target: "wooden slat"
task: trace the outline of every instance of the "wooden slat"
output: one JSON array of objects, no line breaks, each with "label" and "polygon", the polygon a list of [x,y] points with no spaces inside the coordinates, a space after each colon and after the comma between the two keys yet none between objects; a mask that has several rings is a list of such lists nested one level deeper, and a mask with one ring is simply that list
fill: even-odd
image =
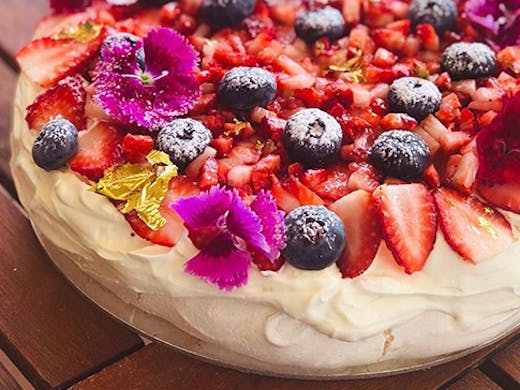
[{"label": "wooden slat", "polygon": [[0,60],[0,80],[2,80],[2,91],[0,94],[0,184],[2,184],[13,194],[14,189],[10,170],[8,164],[10,155],[9,140],[9,135],[11,124],[11,120],[13,103],[16,80],[16,75],[14,71],[9,68],[5,63]]},{"label": "wooden slat", "polygon": [[[316,382],[310,381],[287,380],[240,373],[236,371],[211,365],[186,356],[164,346],[156,344],[151,344],[111,366],[75,385],[73,390],[124,389],[143,390],[147,389],[162,390],[172,389],[181,390],[202,389],[223,390],[227,389],[284,390],[316,390]],[[507,342],[510,337],[500,343],[454,362],[431,369],[408,374],[382,378],[364,380],[320,382],[319,386],[320,390],[385,390],[419,389],[423,390],[436,389],[449,383],[455,378],[475,367],[500,344]]]},{"label": "wooden slat", "polygon": [[17,51],[31,40],[37,23],[42,17],[49,13],[48,0],[1,0],[2,10],[0,14],[0,52],[9,57],[11,65],[14,66],[14,56]]},{"label": "wooden slat", "polygon": [[485,364],[483,368],[490,377],[506,389],[520,389],[520,339],[519,339],[505,349],[499,352],[495,355]]},{"label": "wooden slat", "polygon": [[23,373],[38,389],[53,388],[63,388],[107,365],[143,345],[139,337],[114,321],[90,303],[68,284],[64,278],[57,272],[39,244],[28,221],[17,204],[0,187],[0,208],[2,215],[0,222],[0,242],[2,265],[0,269],[0,346]]},{"label": "wooden slat", "polygon": [[3,366],[0,361],[0,389],[7,390],[21,390],[21,387],[7,369],[4,365]]},{"label": "wooden slat", "polygon": [[458,380],[447,388],[449,390],[500,390],[502,389],[499,385],[494,382],[480,370],[473,370]]}]

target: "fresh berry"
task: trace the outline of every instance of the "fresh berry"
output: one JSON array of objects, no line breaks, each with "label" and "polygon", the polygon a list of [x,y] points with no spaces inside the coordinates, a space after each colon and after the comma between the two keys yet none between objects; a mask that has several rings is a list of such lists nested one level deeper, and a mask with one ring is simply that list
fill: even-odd
[{"label": "fresh berry", "polygon": [[287,122],[283,134],[283,143],[286,150],[293,159],[300,162],[306,166],[311,167],[321,166],[330,161],[337,155],[342,142],[342,129],[339,123],[329,114],[319,109],[312,108],[310,109],[304,109],[291,116]]},{"label": "fresh berry", "polygon": [[232,69],[226,73],[220,82],[218,89],[218,99],[223,105],[232,109],[241,110],[249,110],[257,106],[266,106],[276,96],[277,88],[276,81],[272,73],[261,68],[255,67],[247,67],[241,66]]},{"label": "fresh berry", "polygon": [[320,270],[325,268],[337,261],[345,246],[345,230],[341,219],[334,213],[321,206],[303,206],[297,208],[288,214],[285,219],[286,235],[286,247],[283,251],[283,255],[287,262],[297,268],[305,270]]},{"label": "fresh berry", "polygon": [[187,118],[177,119],[165,125],[158,133],[156,141],[156,148],[168,154],[172,162],[182,170],[186,168],[188,164],[197,158],[203,152],[210,142],[212,137],[211,133],[201,122]]},{"label": "fresh berry", "polygon": [[60,168],[65,165],[70,158],[77,152],[78,146],[78,132],[75,126],[69,121],[65,119],[54,119],[49,122],[42,128],[35,141],[32,148],[32,153],[33,159],[38,166],[48,171]]},{"label": "fresh berry", "polygon": [[152,137],[147,135],[142,135],[126,134],[123,140],[122,146],[122,150],[125,160],[126,161],[132,163],[141,163],[145,161],[145,157],[151,152],[154,145],[154,141]]},{"label": "fresh berry", "polygon": [[119,130],[113,126],[105,122],[100,122],[79,137],[79,146],[77,154],[69,161],[69,165],[72,170],[80,174],[93,181],[99,180],[103,175],[105,170],[117,164],[122,162],[122,149],[121,151],[122,136]]},{"label": "fresh berry", "polygon": [[430,114],[436,112],[440,106],[442,97],[438,88],[431,82],[424,79],[413,77],[404,77],[394,81],[390,86],[387,98],[390,112],[405,113],[420,121]]},{"label": "fresh berry", "polygon": [[458,16],[457,6],[454,0],[413,0],[409,9],[409,16],[412,22],[412,26],[415,27],[421,24],[431,24],[439,35],[441,35],[453,26]]},{"label": "fresh berry", "polygon": [[372,194],[363,190],[359,190],[350,193],[330,205],[330,209],[338,215],[342,221],[345,227],[347,244],[343,253],[337,262],[337,264],[344,278],[353,278],[363,273],[372,263],[375,257],[381,241],[381,230],[378,211]]},{"label": "fresh berry", "polygon": [[22,71],[35,83],[43,87],[50,87],[60,80],[81,70],[92,58],[98,51],[104,40],[106,33],[105,29],[102,29],[98,36],[86,43],[73,39],[55,39],[48,37],[37,39],[33,41],[19,51],[16,57]]},{"label": "fresh berry", "polygon": [[376,140],[370,151],[370,161],[378,170],[386,175],[405,180],[411,180],[420,177],[427,166],[429,161],[430,155],[429,149],[421,137],[412,132],[403,130],[393,130],[382,133]]},{"label": "fresh berry", "polygon": [[196,184],[189,179],[183,176],[178,176],[170,181],[168,191],[166,196],[163,200],[160,207],[160,213],[167,220],[166,224],[157,230],[153,230],[142,221],[134,211],[126,215],[127,220],[137,235],[156,244],[170,247],[174,246],[186,233],[183,219],[169,206],[179,199],[197,195],[200,191]]},{"label": "fresh berry", "polygon": [[493,205],[499,208],[511,211],[516,213],[520,213],[520,183],[508,183],[506,184],[496,184],[492,186],[488,186],[481,184],[476,188],[481,197]]},{"label": "fresh berry", "polygon": [[448,72],[452,80],[477,79],[493,75],[496,70],[496,57],[494,52],[488,45],[481,43],[470,43],[460,42],[453,44],[446,48],[442,56],[441,65],[444,70]]},{"label": "fresh berry", "polygon": [[255,1],[253,0],[203,0],[201,10],[206,22],[215,28],[229,27],[236,25],[252,13],[254,9]]},{"label": "fresh berry", "polygon": [[45,91],[40,95],[36,99],[26,110],[26,120],[30,129],[36,130],[40,130],[47,122],[60,116],[69,121],[79,130],[85,129],[86,125],[85,107],[86,105],[86,94],[81,76],[78,75],[65,78],[55,86]]},{"label": "fresh berry", "polygon": [[500,253],[511,245],[513,241],[512,227],[503,215],[474,197],[465,195],[453,190],[439,188],[434,194],[436,208],[439,216],[440,226],[446,240],[453,250],[466,260],[476,264]]},{"label": "fresh berry", "polygon": [[397,263],[404,267],[406,273],[410,274],[422,270],[435,242],[436,236],[436,216],[433,198],[427,188],[421,184],[401,184],[397,185],[381,185],[374,193],[382,224],[383,236],[387,246],[393,255]]},{"label": "fresh berry", "polygon": [[317,39],[325,37],[331,40],[339,39],[345,35],[345,21],[341,12],[334,8],[327,5],[326,7],[307,11],[300,14],[296,20],[295,29],[297,36],[307,42],[313,42]]}]

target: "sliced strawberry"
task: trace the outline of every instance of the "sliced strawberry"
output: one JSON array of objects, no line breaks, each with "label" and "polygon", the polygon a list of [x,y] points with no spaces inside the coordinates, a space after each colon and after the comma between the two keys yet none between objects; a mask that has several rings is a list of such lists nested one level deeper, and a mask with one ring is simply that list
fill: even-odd
[{"label": "sliced strawberry", "polygon": [[147,135],[140,135],[128,134],[123,138],[122,145],[122,150],[125,161],[133,163],[141,163],[145,161],[145,157],[150,153],[154,145],[154,141],[152,137]]},{"label": "sliced strawberry", "polygon": [[435,188],[439,187],[441,183],[439,174],[437,170],[433,164],[429,164],[427,168],[424,171],[423,176],[424,180],[431,188]]},{"label": "sliced strawberry", "polygon": [[346,234],[346,240],[347,244],[344,253],[337,262],[338,267],[339,267],[344,278],[353,278],[363,273],[372,263],[375,257],[381,241],[381,230],[377,207],[374,198],[372,194],[363,190],[357,190],[343,197],[332,204],[329,208],[336,213],[344,223]]},{"label": "sliced strawberry", "polygon": [[499,254],[513,243],[513,236],[511,226],[504,216],[489,206],[474,197],[465,195],[453,190],[441,188],[434,192],[435,205],[439,216],[440,226],[446,240],[453,250],[465,259],[473,263],[478,263]]},{"label": "sliced strawberry", "polygon": [[263,189],[267,189],[271,186],[271,182],[270,175],[276,173],[280,169],[281,161],[281,157],[278,155],[269,155],[262,158],[253,168],[251,175],[251,180],[254,191],[257,192]]},{"label": "sliced strawberry", "polygon": [[314,192],[300,182],[300,180],[294,177],[292,177],[283,182],[283,186],[286,190],[296,198],[301,205],[324,205],[324,201]]},{"label": "sliced strawberry", "polygon": [[187,166],[184,172],[189,178],[195,179],[198,177],[201,170],[205,163],[209,158],[213,158],[217,155],[217,151],[213,148],[211,146],[207,146],[204,151]]},{"label": "sliced strawberry", "polygon": [[371,165],[367,163],[363,162],[359,163],[355,162],[348,165],[352,172],[348,180],[348,190],[353,191],[361,189],[372,192],[380,185],[382,178],[379,172]]},{"label": "sliced strawberry", "polygon": [[440,45],[440,40],[435,30],[431,24],[418,24],[415,30],[416,34],[420,39],[425,49],[429,50],[434,51],[438,50]]},{"label": "sliced strawberry", "polygon": [[271,192],[279,208],[287,213],[291,212],[294,209],[301,205],[297,198],[293,195],[283,188],[281,184],[275,175],[271,175],[271,179],[272,183]]},{"label": "sliced strawberry", "polygon": [[49,87],[69,75],[79,72],[98,51],[106,36],[106,30],[104,27],[97,37],[86,43],[73,39],[64,39],[42,38],[35,40],[20,50],[16,57],[22,71],[35,83],[43,87]]},{"label": "sliced strawberry", "polygon": [[252,255],[252,260],[257,266],[260,271],[278,271],[285,263],[285,259],[280,255],[275,261],[270,261],[266,256],[255,251]]},{"label": "sliced strawberry", "polygon": [[33,104],[27,107],[26,116],[26,120],[30,129],[39,130],[50,120],[60,116],[68,120],[74,124],[78,130],[83,130],[86,126],[85,105],[86,107],[86,92],[83,84],[84,80],[81,76],[77,75],[65,78],[55,86],[45,91],[37,97]]},{"label": "sliced strawberry", "polygon": [[131,212],[125,216],[132,228],[139,236],[156,244],[170,247],[173,246],[182,238],[186,231],[183,220],[175,211],[170,208],[170,205],[179,199],[196,195],[201,192],[194,182],[182,175],[171,180],[168,192],[160,207],[160,214],[168,221],[165,225],[157,230],[152,230],[139,218],[135,212]]},{"label": "sliced strawberry", "polygon": [[81,134],[79,140],[79,148],[77,154],[69,161],[69,165],[72,170],[86,177],[91,180],[96,181],[102,177],[106,169],[118,163],[122,162],[122,150],[121,146],[123,137],[120,131],[110,124],[103,122],[99,122],[92,128],[86,132]]},{"label": "sliced strawberry", "polygon": [[334,201],[339,199],[344,196],[349,192],[348,183],[351,172],[348,166],[339,164],[327,168],[326,174],[326,179],[314,187],[310,186],[310,188],[318,194],[322,198]]},{"label": "sliced strawberry", "polygon": [[216,159],[212,157],[206,160],[200,171],[199,186],[202,190],[207,190],[213,186],[218,184],[218,165]]},{"label": "sliced strawberry", "polygon": [[386,130],[400,129],[401,130],[413,130],[417,125],[417,121],[409,115],[401,113],[388,113],[381,119],[380,124],[381,127]]},{"label": "sliced strawberry", "polygon": [[392,253],[397,263],[404,267],[406,273],[410,274],[422,270],[435,242],[436,236],[436,215],[432,196],[426,187],[421,184],[403,184],[399,185],[381,185],[374,193],[382,223],[383,235],[388,248]]},{"label": "sliced strawberry", "polygon": [[239,165],[231,168],[227,175],[227,184],[234,188],[242,188],[248,185],[251,181],[253,166],[247,165]]},{"label": "sliced strawberry", "polygon": [[520,213],[520,183],[509,183],[505,184],[491,186],[478,185],[477,190],[482,197],[490,203],[499,208],[515,212],[516,213]]}]

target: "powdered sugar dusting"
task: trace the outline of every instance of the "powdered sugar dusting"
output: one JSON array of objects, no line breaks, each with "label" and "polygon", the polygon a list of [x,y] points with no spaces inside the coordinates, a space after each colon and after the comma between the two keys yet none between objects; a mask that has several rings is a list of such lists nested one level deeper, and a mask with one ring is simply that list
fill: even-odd
[{"label": "powdered sugar dusting", "polygon": [[438,88],[431,82],[424,79],[413,77],[404,77],[394,81],[390,87],[388,95],[388,101],[391,111],[396,112],[404,112],[412,116],[416,119],[421,120],[429,114],[438,110],[442,97]]},{"label": "powdered sugar dusting", "polygon": [[482,43],[467,43],[461,42],[450,45],[444,52],[442,58],[442,67],[448,71],[451,77],[455,79],[472,78],[478,78],[488,76],[494,72],[496,65],[496,60],[494,51],[488,46]]}]

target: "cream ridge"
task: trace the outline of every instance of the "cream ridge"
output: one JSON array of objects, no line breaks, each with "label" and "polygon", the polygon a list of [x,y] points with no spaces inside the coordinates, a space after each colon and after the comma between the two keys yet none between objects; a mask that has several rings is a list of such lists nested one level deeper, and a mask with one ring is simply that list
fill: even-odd
[{"label": "cream ridge", "polygon": [[86,273],[112,290],[122,299],[167,320],[194,336],[263,362],[315,369],[366,364],[389,359],[410,359],[430,357],[463,349],[485,342],[520,322],[520,244],[519,237],[520,215],[504,213],[515,228],[515,243],[505,252],[477,265],[465,261],[450,249],[439,230],[434,249],[422,271],[409,276],[396,264],[383,241],[373,265],[362,275],[354,279],[343,279],[335,265],[321,271],[301,271],[286,264],[279,272],[261,272],[251,266],[248,284],[232,291],[224,291],[184,272],[184,263],[197,252],[186,235],[173,249],[154,245],[136,236],[129,225],[108,199],[93,192],[68,169],[47,172],[37,167],[31,157],[32,144],[36,135],[28,129],[24,119],[26,106],[32,102],[39,91],[23,75],[18,84],[12,137],[12,170],[19,196],[35,227],[54,248],[67,256]]}]

